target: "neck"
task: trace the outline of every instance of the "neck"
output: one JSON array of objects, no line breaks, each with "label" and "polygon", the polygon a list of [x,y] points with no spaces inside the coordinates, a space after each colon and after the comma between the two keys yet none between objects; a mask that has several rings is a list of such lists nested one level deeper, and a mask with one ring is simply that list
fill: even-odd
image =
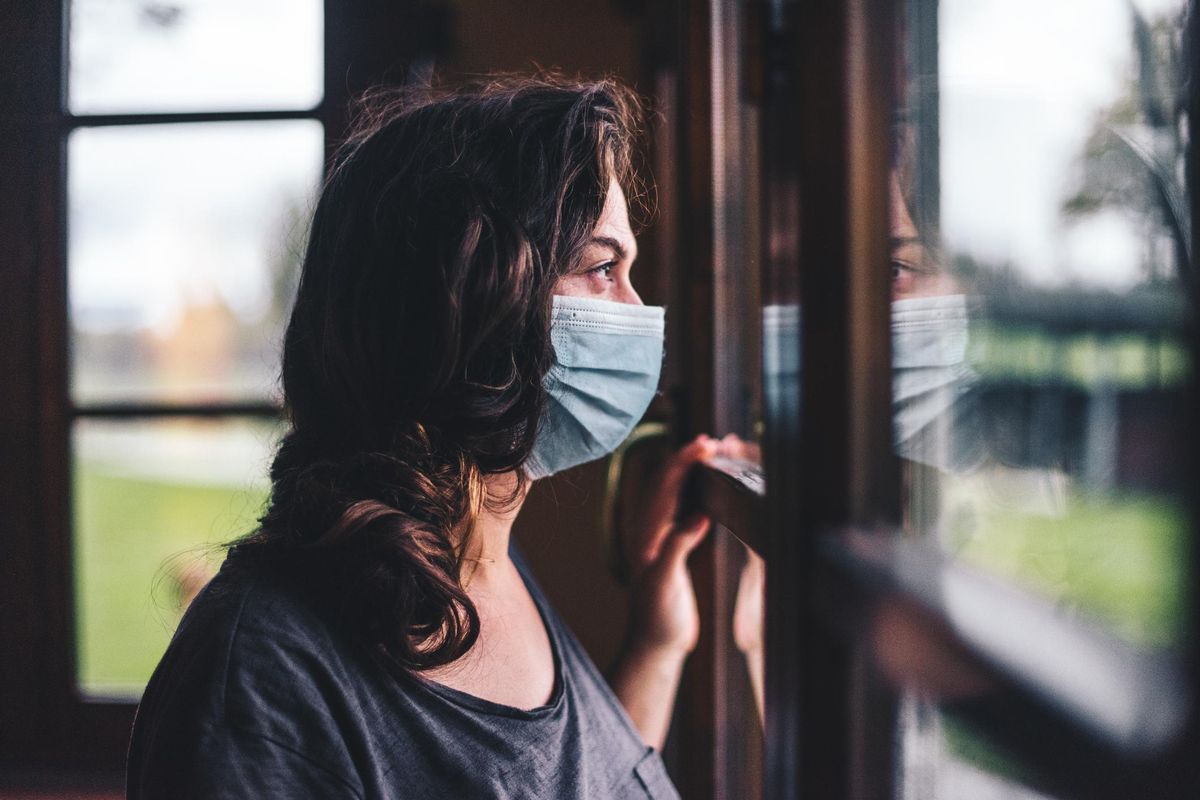
[{"label": "neck", "polygon": [[476,519],[467,544],[465,558],[482,569],[470,569],[477,577],[492,571],[494,567],[507,565],[509,559],[508,555],[512,526],[523,504],[528,491],[528,485],[514,496],[517,480],[515,472],[492,476],[485,480],[488,501],[483,504],[483,508]]}]

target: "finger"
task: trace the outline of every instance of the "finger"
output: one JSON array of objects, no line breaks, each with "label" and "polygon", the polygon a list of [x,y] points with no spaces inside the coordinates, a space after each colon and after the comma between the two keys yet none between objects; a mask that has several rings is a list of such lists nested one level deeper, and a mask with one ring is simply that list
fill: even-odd
[{"label": "finger", "polygon": [[690,518],[682,525],[674,529],[663,545],[661,559],[665,563],[682,563],[701,543],[711,528],[711,520],[706,516],[697,514]]},{"label": "finger", "polygon": [[675,526],[675,519],[678,513],[681,492],[690,467],[695,463],[710,457],[717,451],[717,441],[701,434],[674,454],[659,473],[655,481],[655,487],[649,499],[644,519],[648,522],[645,529],[648,534],[638,550],[638,556],[643,564],[654,561],[663,542]]},{"label": "finger", "polygon": [[643,564],[648,565],[656,563],[663,565],[671,563],[673,559],[686,557],[702,541],[710,526],[710,519],[702,514],[694,514],[681,524],[666,526],[665,531],[660,538],[654,551]]},{"label": "finger", "polygon": [[662,486],[666,488],[672,485],[676,490],[681,485],[690,467],[694,464],[716,454],[720,447],[719,442],[702,433],[673,454],[664,466],[662,476]]},{"label": "finger", "polygon": [[745,441],[735,434],[730,433],[720,439],[718,449],[719,455],[730,458],[741,459],[745,459],[752,446],[751,444]]}]

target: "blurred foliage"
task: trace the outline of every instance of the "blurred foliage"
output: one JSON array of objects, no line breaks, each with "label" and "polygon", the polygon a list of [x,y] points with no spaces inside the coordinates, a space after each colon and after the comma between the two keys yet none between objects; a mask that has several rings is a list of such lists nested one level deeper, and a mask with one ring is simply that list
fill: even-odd
[{"label": "blurred foliage", "polygon": [[[1139,221],[1151,244],[1143,266],[1149,283],[1178,280],[1193,294],[1196,281],[1191,268],[1191,228],[1186,182],[1187,153],[1190,137],[1188,119],[1188,59],[1184,11],[1151,20],[1131,5],[1135,66],[1119,98],[1099,113],[1078,160],[1074,186],[1060,207],[1064,218],[1069,221],[1114,208]],[[1158,242],[1165,242],[1171,253],[1166,257],[1155,249]]]}]

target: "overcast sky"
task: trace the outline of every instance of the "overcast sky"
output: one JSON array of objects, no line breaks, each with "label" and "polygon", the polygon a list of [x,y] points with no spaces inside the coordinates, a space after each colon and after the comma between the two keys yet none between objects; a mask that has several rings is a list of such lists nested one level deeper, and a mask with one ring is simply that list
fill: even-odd
[{"label": "overcast sky", "polygon": [[[950,247],[992,262],[1011,261],[1032,281],[1049,284],[1077,281],[1116,288],[1134,282],[1141,248],[1136,231],[1117,214],[1102,215],[1072,228],[1064,227],[1057,210],[1068,189],[1068,174],[1097,113],[1114,99],[1133,66],[1128,0],[941,0],[943,229]],[[249,320],[265,308],[268,287],[265,265],[281,242],[280,217],[287,203],[307,203],[320,175],[321,131],[315,122],[80,130],[69,145],[71,297],[78,324],[95,329],[136,326],[168,327],[186,303],[217,296]],[[321,0],[75,0],[72,4],[70,102],[75,113],[97,112],[312,107],[321,99]],[[1184,0],[1134,0],[1153,16],[1180,8]]]},{"label": "overcast sky", "polygon": [[[942,162],[942,227],[949,247],[994,262],[1012,261],[1028,280],[1050,286],[1070,281],[1117,289],[1135,282],[1142,248],[1136,231],[1118,214],[1102,214],[1075,227],[1064,227],[1058,209],[1068,192],[1070,171],[1098,112],[1114,100],[1133,68],[1131,16],[1127,0],[941,0]],[[1181,8],[1184,0],[1136,0],[1135,5],[1154,17]]]},{"label": "overcast sky", "polygon": [[[290,206],[306,207],[319,180],[323,155],[323,130],[315,120],[258,123],[217,123],[80,129],[70,136],[68,155],[70,206],[70,289],[75,325],[88,330],[147,327],[167,331],[186,305],[220,299],[246,321],[253,321],[267,309],[270,288],[267,267],[281,248],[298,245],[287,233],[285,216]],[[74,113],[312,108],[320,101],[323,82],[323,22],[321,0],[74,0],[71,9],[69,103]]]}]

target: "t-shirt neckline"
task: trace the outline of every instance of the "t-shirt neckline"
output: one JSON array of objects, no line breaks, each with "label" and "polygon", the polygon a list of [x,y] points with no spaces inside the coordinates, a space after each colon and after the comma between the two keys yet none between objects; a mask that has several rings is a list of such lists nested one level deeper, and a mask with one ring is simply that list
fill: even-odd
[{"label": "t-shirt neckline", "polygon": [[539,589],[532,581],[528,566],[513,542],[509,549],[509,555],[534,603],[549,639],[554,667],[554,683],[551,695],[545,704],[529,709],[525,709],[491,701],[451,687],[418,674],[413,676],[418,685],[456,704],[481,713],[517,719],[538,720],[552,715],[562,706],[565,695],[566,672],[563,661],[563,651],[556,626],[552,624],[546,602]]}]

